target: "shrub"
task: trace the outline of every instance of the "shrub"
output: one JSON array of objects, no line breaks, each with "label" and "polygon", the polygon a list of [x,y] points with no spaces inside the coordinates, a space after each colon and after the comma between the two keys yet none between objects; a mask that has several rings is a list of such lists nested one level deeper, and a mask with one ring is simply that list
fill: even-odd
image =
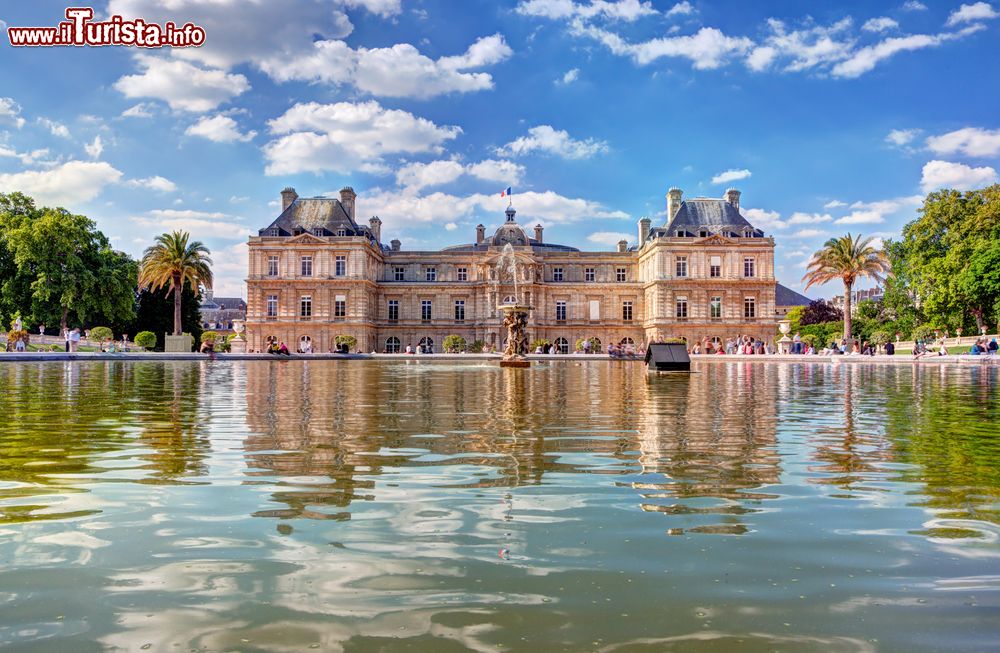
[{"label": "shrub", "polygon": [[466,349],[467,343],[463,337],[458,335],[447,335],[443,341],[443,347],[446,353],[458,353]]},{"label": "shrub", "polygon": [[891,341],[891,336],[887,331],[877,330],[870,333],[870,342],[875,345],[881,347],[885,345]]},{"label": "shrub", "polygon": [[596,337],[592,337],[588,339],[581,338],[576,341],[575,346],[575,351],[583,351],[585,341],[589,340],[590,344],[590,352],[600,351],[600,342]]},{"label": "shrub", "polygon": [[337,335],[335,338],[335,342],[338,347],[342,347],[346,345],[349,351],[354,349],[357,343],[357,339],[351,335]]},{"label": "shrub", "polygon": [[662,340],[662,343],[671,344],[687,344],[687,342],[684,338],[674,337],[670,337]]},{"label": "shrub", "polygon": [[539,347],[546,348],[552,343],[548,340],[543,338],[538,338],[531,342],[529,348],[530,351],[534,352]]},{"label": "shrub", "polygon": [[924,342],[929,341],[933,338],[935,329],[932,326],[925,324],[915,327],[912,331],[911,336],[914,341],[922,341]]},{"label": "shrub", "polygon": [[207,343],[214,343],[220,339],[219,333],[215,331],[210,330],[202,332],[200,341],[202,344]]},{"label": "shrub", "polygon": [[156,335],[150,331],[142,331],[135,335],[134,342],[135,344],[140,347],[147,350],[155,349],[157,342]]},{"label": "shrub", "polygon": [[481,340],[474,340],[468,347],[468,351],[471,353],[482,353],[485,346],[485,342]]},{"label": "shrub", "polygon": [[[815,349],[819,340],[818,336],[811,334],[806,334],[801,336],[801,340],[806,343],[811,347]],[[825,347],[826,343],[823,343]]]},{"label": "shrub", "polygon": [[90,328],[90,339],[100,342],[105,342],[113,340],[113,332],[109,327],[101,326]]}]

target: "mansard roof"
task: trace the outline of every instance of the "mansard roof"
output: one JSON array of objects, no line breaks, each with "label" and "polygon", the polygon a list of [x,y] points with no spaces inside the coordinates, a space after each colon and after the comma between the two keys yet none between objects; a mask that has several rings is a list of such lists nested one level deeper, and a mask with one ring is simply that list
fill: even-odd
[{"label": "mansard roof", "polygon": [[756,235],[762,236],[764,232],[753,227],[740,213],[737,207],[724,199],[704,198],[692,198],[682,202],[675,215],[666,226],[666,233],[672,235],[682,230],[696,236],[700,230],[707,230],[713,233],[720,233],[735,232],[741,235],[747,228],[753,229]]},{"label": "mansard roof", "polygon": [[[474,252],[475,251],[486,251],[495,244],[493,238],[487,238],[484,242],[479,244],[473,243],[445,247],[441,251],[457,252],[462,251]],[[550,251],[554,251],[575,252],[580,250],[574,247],[551,243],[540,243],[532,238],[527,238],[527,245],[532,247]]]},{"label": "mansard roof", "polygon": [[811,299],[779,283],[777,283],[775,291],[775,306],[805,306],[811,303]]},{"label": "mansard roof", "polygon": [[289,236],[305,233],[315,234],[318,229],[325,236],[333,236],[343,229],[348,236],[366,236],[373,239],[370,229],[355,222],[338,199],[324,197],[300,198],[295,199],[269,226],[259,231],[259,235],[266,235],[269,230],[277,228],[280,236]]}]

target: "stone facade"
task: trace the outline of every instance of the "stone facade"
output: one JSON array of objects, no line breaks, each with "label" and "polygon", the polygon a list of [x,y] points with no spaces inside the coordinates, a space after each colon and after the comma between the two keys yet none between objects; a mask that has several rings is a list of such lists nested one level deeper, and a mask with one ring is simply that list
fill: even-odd
[{"label": "stone facade", "polygon": [[[771,342],[776,331],[774,241],[739,215],[739,191],[728,191],[724,199],[695,198],[685,201],[677,188],[668,193],[668,218],[663,227],[652,227],[648,219],[639,220],[639,243],[630,249],[623,240],[614,251],[585,251],[545,242],[541,225],[536,225],[531,236],[516,222],[516,211],[508,207],[502,223],[491,236],[479,224],[475,242],[434,251],[407,251],[395,239],[387,246],[381,241],[381,222],[376,216],[363,226],[355,220],[356,194],[346,187],[338,198],[299,198],[292,188],[282,191],[282,214],[249,241],[247,335],[249,351],[264,350],[267,337],[274,336],[295,351],[309,341],[312,351],[330,351],[338,334],[355,336],[360,351],[398,351],[424,343],[441,352],[444,337],[454,334],[501,349],[503,332],[500,304],[517,301],[533,306],[528,325],[529,339],[544,338],[571,352],[582,338],[598,338],[602,347],[630,341],[636,344],[673,337],[695,340],[725,338],[745,334]],[[505,244],[511,243],[521,270],[517,297],[509,279],[498,280],[494,267]]]}]

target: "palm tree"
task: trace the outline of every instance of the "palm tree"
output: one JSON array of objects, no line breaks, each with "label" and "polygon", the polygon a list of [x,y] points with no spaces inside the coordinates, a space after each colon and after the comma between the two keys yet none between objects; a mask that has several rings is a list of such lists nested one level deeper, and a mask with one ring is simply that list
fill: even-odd
[{"label": "palm tree", "polygon": [[181,298],[184,285],[188,283],[195,292],[201,286],[211,289],[213,281],[213,277],[210,267],[212,263],[209,249],[199,241],[189,242],[189,232],[174,231],[168,234],[162,234],[156,237],[156,244],[146,249],[141,262],[138,280],[140,287],[155,290],[168,286],[174,293],[174,335],[182,335],[181,308]]},{"label": "palm tree", "polygon": [[860,278],[869,277],[881,282],[890,271],[890,264],[885,253],[871,245],[872,237],[863,239],[860,234],[855,238],[849,233],[845,236],[828,240],[820,250],[815,253],[810,261],[803,279],[807,284],[804,289],[838,279],[844,283],[844,339],[850,341],[852,336],[851,309],[851,296],[854,283]]}]

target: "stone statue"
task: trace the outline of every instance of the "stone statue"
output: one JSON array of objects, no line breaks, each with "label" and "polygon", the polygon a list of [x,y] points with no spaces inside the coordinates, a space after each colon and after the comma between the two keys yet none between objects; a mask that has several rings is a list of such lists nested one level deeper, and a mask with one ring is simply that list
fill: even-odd
[{"label": "stone statue", "polygon": [[507,243],[503,248],[501,255],[497,261],[496,265],[498,282],[502,282],[504,278],[505,274],[510,276],[513,281],[515,303],[519,303],[520,297],[518,290],[518,263],[511,244]]},{"label": "stone statue", "polygon": [[507,330],[507,343],[504,352],[504,359],[512,359],[520,357],[528,353],[528,346],[526,333],[527,319],[527,311],[506,311],[503,323]]}]

